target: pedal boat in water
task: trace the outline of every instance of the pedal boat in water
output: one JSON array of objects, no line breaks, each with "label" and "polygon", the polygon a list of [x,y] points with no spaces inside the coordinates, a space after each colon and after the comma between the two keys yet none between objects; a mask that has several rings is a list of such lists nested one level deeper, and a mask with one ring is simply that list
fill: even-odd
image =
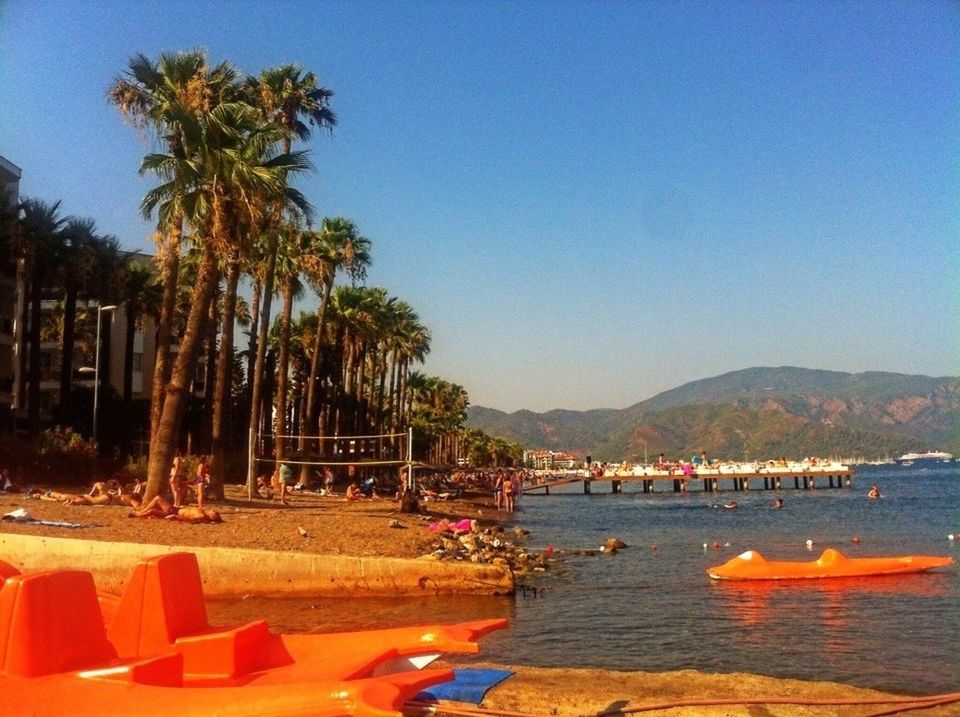
[{"label": "pedal boat in water", "polygon": [[507,623],[502,620],[329,634],[279,635],[269,631],[264,620],[233,627],[215,627],[208,625],[198,565],[193,554],[181,552],[144,560],[136,566],[121,596],[112,601],[97,592],[90,572],[61,570],[22,574],[6,569],[0,595],[0,690],[17,698],[9,704],[18,714],[125,715],[317,715],[399,715],[403,704],[427,686],[452,680],[450,669],[420,669],[442,653],[476,653],[476,638]]},{"label": "pedal boat in water", "polygon": [[796,580],[880,576],[922,572],[953,565],[953,557],[927,556],[909,556],[862,558],[848,558],[835,549],[827,548],[817,560],[808,562],[768,561],[757,551],[746,551],[722,565],[708,568],[707,572],[710,578],[717,580]]}]

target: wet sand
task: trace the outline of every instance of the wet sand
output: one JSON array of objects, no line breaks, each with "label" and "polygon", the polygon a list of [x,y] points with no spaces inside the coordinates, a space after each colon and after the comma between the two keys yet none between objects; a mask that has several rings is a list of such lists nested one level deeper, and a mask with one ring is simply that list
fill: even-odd
[{"label": "wet sand", "polygon": [[[486,666],[513,670],[517,673],[488,692],[480,707],[487,710],[550,715],[594,715],[606,712],[614,713],[648,705],[694,701],[750,699],[795,699],[800,701],[901,699],[901,696],[829,682],[810,682],[742,673],[710,674],[689,670],[657,673],[649,672],[624,672],[590,669],[567,669],[518,667],[491,663]],[[695,715],[743,717],[777,717],[841,715],[863,716],[895,708],[896,704],[820,706],[753,704],[738,706],[697,706],[659,710],[648,714],[661,715]],[[924,711],[918,714],[943,716],[960,714],[960,703]]]}]

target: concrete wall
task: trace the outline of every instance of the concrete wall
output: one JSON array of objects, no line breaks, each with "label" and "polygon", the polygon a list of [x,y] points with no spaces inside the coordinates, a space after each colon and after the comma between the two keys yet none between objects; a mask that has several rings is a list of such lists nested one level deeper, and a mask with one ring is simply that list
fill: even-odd
[{"label": "concrete wall", "polygon": [[58,538],[2,533],[0,537],[0,558],[25,571],[64,568],[90,570],[100,590],[118,593],[138,559],[172,552],[187,551],[197,553],[206,595],[212,597],[255,595],[298,597],[319,596],[418,596],[450,593],[507,594],[513,591],[513,579],[509,570],[500,566],[416,559],[287,553],[248,549],[170,546]]}]

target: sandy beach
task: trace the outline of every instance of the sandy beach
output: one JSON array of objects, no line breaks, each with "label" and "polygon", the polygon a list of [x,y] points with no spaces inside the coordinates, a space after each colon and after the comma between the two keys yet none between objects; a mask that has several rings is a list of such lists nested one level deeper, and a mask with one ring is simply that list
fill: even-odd
[{"label": "sandy beach", "polygon": [[[221,512],[224,523],[193,525],[164,520],[129,518],[130,509],[122,506],[75,506],[32,499],[24,494],[0,494],[0,511],[6,513],[19,507],[25,508],[34,518],[81,523],[88,527],[68,528],[0,522],[0,532],[7,532],[95,540],[248,548],[282,551],[413,558],[430,552],[436,539],[427,527],[431,521],[443,518],[456,520],[467,517],[486,523],[501,517],[484,496],[468,496],[461,500],[424,503],[424,515],[401,514],[395,501],[383,498],[348,502],[341,496],[324,497],[313,493],[293,493],[289,505],[283,506],[277,501],[258,499],[247,502],[245,487],[226,486],[226,500],[208,504]],[[75,488],[57,487],[62,492],[77,492]],[[389,527],[396,520],[401,527]]]}]

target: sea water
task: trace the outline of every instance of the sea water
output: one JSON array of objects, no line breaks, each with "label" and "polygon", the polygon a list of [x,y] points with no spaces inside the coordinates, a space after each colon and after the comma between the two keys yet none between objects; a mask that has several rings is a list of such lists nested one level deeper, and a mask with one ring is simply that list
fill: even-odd
[{"label": "sea water", "polygon": [[[516,522],[530,530],[530,549],[598,549],[605,538],[618,537],[631,547],[614,555],[566,555],[561,570],[536,579],[537,591],[508,598],[443,596],[421,599],[373,599],[255,600],[211,606],[213,618],[266,617],[275,629],[286,631],[341,630],[507,616],[511,628],[483,639],[483,660],[551,667],[586,667],[652,671],[694,669],[712,672],[748,672],[812,680],[827,680],[908,693],[927,693],[960,690],[960,565],[941,572],[835,582],[745,584],[710,581],[705,570],[747,550],[757,550],[770,560],[813,560],[828,546],[854,557],[912,554],[951,555],[960,559],[960,466],[924,468],[892,466],[859,468],[852,489],[828,489],[644,495],[627,483],[623,495],[604,494],[609,482],[595,482],[592,495],[582,495],[582,483],[568,487],[565,494],[522,496]],[[871,502],[865,495],[877,483],[884,499]],[[736,499],[737,510],[723,509],[722,504]],[[776,496],[784,499],[783,509],[772,508]]]}]

